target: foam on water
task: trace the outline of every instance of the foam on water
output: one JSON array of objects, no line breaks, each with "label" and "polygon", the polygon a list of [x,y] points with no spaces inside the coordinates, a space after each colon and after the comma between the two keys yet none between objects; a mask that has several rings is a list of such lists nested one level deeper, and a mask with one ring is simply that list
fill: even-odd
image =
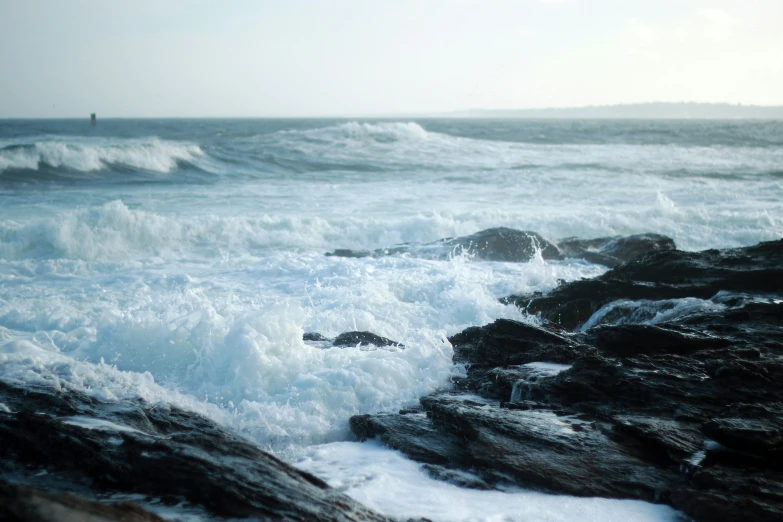
[{"label": "foam on water", "polygon": [[[74,272],[70,262],[48,261],[25,273],[7,274],[0,302],[0,341],[5,351],[15,355],[5,363],[0,378],[18,375],[32,362],[55,383],[113,397],[133,395],[157,400],[162,389],[175,390],[229,412],[230,424],[253,436],[259,443],[276,448],[342,439],[348,435],[347,419],[353,414],[395,410],[443,386],[454,372],[447,335],[503,317],[527,320],[520,310],[497,301],[504,294],[553,288],[559,279],[598,273],[603,269],[580,264],[548,264],[539,258],[525,264],[489,263],[479,265],[460,255],[446,262],[411,258],[345,259],[320,255],[278,254],[249,265],[191,265],[189,274],[152,263],[78,263]],[[305,330],[332,336],[351,330],[368,330],[404,343],[407,349],[324,348],[301,341]],[[114,376],[101,385],[96,374],[89,387],[57,376],[54,366],[71,365],[80,373],[92,364],[100,365],[100,374],[143,375],[137,390],[109,391]],[[81,285],[91,280],[89,292]]]},{"label": "foam on water", "polygon": [[651,229],[669,234],[683,249],[704,248],[712,242],[727,247],[773,239],[783,235],[783,220],[765,211],[737,212],[682,208],[660,192],[650,207],[619,213],[603,208],[586,208],[576,214],[558,212],[538,214],[525,210],[515,211],[504,209],[458,212],[448,210],[404,216],[347,215],[328,209],[321,214],[304,211],[298,215],[275,213],[232,215],[204,213],[193,215],[176,215],[133,208],[119,199],[99,205],[53,213],[43,212],[21,222],[0,216],[0,259],[67,259],[92,261],[134,260],[160,258],[171,261],[214,259],[261,258],[279,249],[323,252],[337,248],[382,248],[397,244],[433,241],[446,237],[466,235],[501,223],[514,228],[540,231],[544,236],[554,239],[566,236],[591,237],[645,232]]},{"label": "foam on water", "polygon": [[438,522],[522,522],[545,521],[623,522],[629,520],[637,522],[674,522],[682,519],[676,511],[668,507],[636,501],[550,495],[526,490],[484,491],[463,488],[429,477],[421,466],[386,448],[376,441],[362,443],[344,442],[312,447],[295,465],[324,478],[330,485],[368,506],[390,516],[404,520],[410,517],[422,517]]},{"label": "foam on water", "polygon": [[654,301],[644,300],[633,301],[629,300],[622,300],[614,301],[605,305],[598,310],[580,327],[580,331],[584,331],[597,325],[604,324],[655,324],[702,312],[718,312],[725,309],[725,305],[715,301],[696,298],[683,298]]}]

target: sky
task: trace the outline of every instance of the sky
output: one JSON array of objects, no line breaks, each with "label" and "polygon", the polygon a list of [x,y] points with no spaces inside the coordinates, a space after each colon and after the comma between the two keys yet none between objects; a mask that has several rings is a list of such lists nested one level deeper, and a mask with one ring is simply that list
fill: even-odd
[{"label": "sky", "polygon": [[94,111],[105,117],[213,117],[344,116],[434,113],[468,109],[514,109],[638,103],[657,101],[684,101],[783,106],[783,0],[228,0],[137,0],[125,2],[104,0],[0,0],[0,117],[83,117]]}]

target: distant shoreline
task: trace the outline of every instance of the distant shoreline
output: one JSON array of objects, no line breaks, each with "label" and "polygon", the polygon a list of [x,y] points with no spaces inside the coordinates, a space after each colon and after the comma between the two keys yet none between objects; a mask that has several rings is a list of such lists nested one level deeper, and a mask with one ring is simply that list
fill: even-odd
[{"label": "distant shoreline", "polygon": [[783,119],[783,106],[768,106],[736,105],[717,103],[662,103],[650,103],[558,108],[498,110],[472,109],[450,113],[451,117],[464,117],[468,118],[487,117],[498,118],[539,119],[676,119],[680,120],[697,119],[733,120],[750,119],[765,119],[774,120]]}]

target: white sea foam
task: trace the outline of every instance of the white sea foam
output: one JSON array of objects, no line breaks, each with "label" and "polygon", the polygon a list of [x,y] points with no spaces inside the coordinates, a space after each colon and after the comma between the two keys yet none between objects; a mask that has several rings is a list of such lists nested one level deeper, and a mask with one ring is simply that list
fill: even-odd
[{"label": "white sea foam", "polygon": [[91,430],[117,432],[126,432],[144,434],[141,431],[133,428],[102,419],[98,419],[93,417],[83,416],[72,416],[61,419],[63,423]]},{"label": "white sea foam", "polygon": [[[596,269],[583,265],[550,265],[539,259],[527,264],[489,263],[481,266],[458,257],[446,262],[411,258],[351,259],[287,254],[273,256],[250,266],[228,266],[222,269],[193,265],[193,276],[154,265],[78,264],[78,271],[36,270],[38,274],[6,274],[4,290],[0,295],[0,339],[4,339],[3,351],[15,354],[16,359],[6,361],[1,378],[25,372],[29,364],[61,387],[63,379],[79,389],[112,397],[140,396],[157,399],[159,383],[230,412],[230,420],[261,443],[278,446],[339,439],[347,436],[347,420],[352,414],[394,410],[446,384],[454,369],[446,336],[499,317],[526,320],[520,309],[499,303],[498,297],[511,293],[553,288],[560,278],[572,279]],[[348,330],[368,330],[404,343],[407,349],[397,350],[318,347],[302,342],[304,329],[332,336]],[[126,382],[129,376],[147,376],[119,392],[114,390],[115,372]],[[88,371],[96,376],[85,387],[68,376]],[[59,268],[64,262],[45,262],[43,266]],[[89,292],[84,293],[82,282],[91,281]],[[64,375],[54,367],[71,368]]]},{"label": "white sea foam", "polygon": [[533,388],[538,385],[540,380],[553,377],[564,371],[570,369],[571,365],[539,361],[520,365],[527,373],[524,378],[516,382],[513,387],[509,401],[514,402],[529,399]]},{"label": "white sea foam", "polygon": [[344,143],[348,141],[362,142],[367,141],[386,143],[405,141],[425,140],[435,136],[445,136],[437,133],[429,132],[415,122],[388,122],[374,123],[353,121],[314,129],[281,131],[276,134],[290,138],[303,138],[307,140],[314,140]]},{"label": "white sea foam", "polygon": [[445,237],[465,235],[500,224],[516,228],[538,231],[552,239],[568,235],[588,237],[638,233],[653,230],[671,235],[681,248],[701,248],[715,241],[727,246],[773,239],[783,234],[783,221],[765,212],[709,212],[703,209],[682,208],[659,196],[651,208],[618,213],[602,208],[585,208],[576,215],[543,210],[540,215],[526,209],[514,211],[504,209],[460,212],[445,210],[423,214],[388,216],[338,213],[328,210],[322,214],[304,212],[300,215],[268,214],[227,215],[210,213],[175,215],[132,208],[119,199],[101,205],[60,212],[47,216],[38,214],[22,223],[9,219],[0,219],[0,259],[63,259],[102,261],[161,258],[167,260],[194,259],[260,258],[275,250],[283,249],[324,252],[336,248],[380,248],[402,243],[433,241]]},{"label": "white sea foam", "polygon": [[27,141],[17,142],[0,149],[0,175],[3,171],[13,169],[38,170],[40,163],[55,168],[61,167],[78,172],[91,172],[105,169],[112,165],[117,165],[161,173],[166,173],[176,167],[178,161],[192,162],[203,155],[201,148],[194,144],[160,140],[156,138],[144,139],[104,139],[68,138],[58,137],[45,141]]},{"label": "white sea foam", "polygon": [[723,310],[727,307],[715,301],[696,298],[682,298],[655,301],[645,300],[622,300],[614,301],[603,306],[592,315],[579,329],[583,331],[600,324],[656,324],[661,322],[675,319],[700,312],[715,312]]},{"label": "white sea foam", "polygon": [[410,517],[422,517],[438,522],[512,522],[551,521],[618,522],[630,520],[637,522],[674,522],[680,519],[680,514],[669,507],[637,501],[594,498],[580,498],[563,495],[550,495],[526,490],[484,491],[462,488],[429,477],[421,466],[386,448],[376,441],[362,443],[344,442],[312,447],[295,465],[324,479],[332,486],[381,513],[404,520]]}]

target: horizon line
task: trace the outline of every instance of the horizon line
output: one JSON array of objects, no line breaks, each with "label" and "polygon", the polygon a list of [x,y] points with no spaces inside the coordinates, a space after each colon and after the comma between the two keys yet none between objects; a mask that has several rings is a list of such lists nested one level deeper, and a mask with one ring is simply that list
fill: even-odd
[{"label": "horizon line", "polygon": [[[722,102],[641,102],[633,103],[530,108],[471,108],[440,111],[404,111],[376,113],[303,115],[219,115],[174,116],[168,115],[122,116],[110,115],[99,118],[104,120],[117,119],[348,119],[352,118],[363,119],[430,118],[476,118],[468,115],[479,113],[489,114],[506,113],[512,118],[514,113],[558,113],[567,111],[604,110],[641,108],[653,106],[665,106],[683,108],[690,106],[701,108],[729,109],[744,111],[762,110],[783,111],[783,105],[758,105]],[[678,116],[657,115],[653,116],[610,116],[574,117],[576,119],[741,119],[740,117]],[[89,119],[91,113],[100,114],[89,110],[85,115],[57,116],[0,116],[0,121],[21,120],[44,120]],[[763,115],[747,116],[747,119],[765,119]],[[766,119],[780,119],[783,115],[775,115]],[[531,117],[520,114],[518,118],[531,119]],[[545,117],[541,119],[552,119]]]}]

